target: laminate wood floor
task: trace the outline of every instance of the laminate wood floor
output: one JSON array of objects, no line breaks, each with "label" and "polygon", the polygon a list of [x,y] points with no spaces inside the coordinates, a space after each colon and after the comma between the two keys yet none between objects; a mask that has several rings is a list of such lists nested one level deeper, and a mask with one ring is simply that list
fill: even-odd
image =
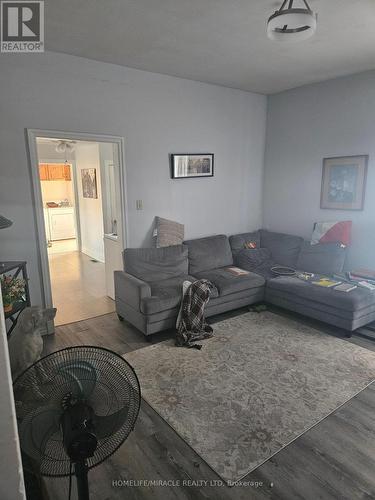
[{"label": "laminate wood floor", "polygon": [[52,288],[53,303],[57,310],[55,321],[55,325],[62,325],[87,319],[114,311],[115,307],[114,301],[106,295],[105,274],[105,265],[100,262],[93,262],[90,257],[81,252],[74,251],[70,252],[58,253],[49,255],[49,264]]},{"label": "laminate wood floor", "polygon": [[[246,477],[242,485],[230,487],[221,484],[219,478],[200,457],[196,454],[152,408],[143,401],[135,430],[117,452],[102,464],[89,472],[91,500],[116,500],[120,499],[139,500],[190,500],[263,499],[284,500],[352,500],[375,499],[375,388],[373,384]],[[66,346],[87,344],[107,347],[121,354],[149,345],[138,331],[126,322],[120,323],[114,313],[58,327],[55,334],[45,339],[45,354]],[[52,500],[66,500],[68,496],[68,479],[45,478],[44,483],[48,497]],[[345,340],[375,351],[375,342],[358,336]],[[343,335],[340,330],[298,317],[303,321],[337,336]],[[119,480],[154,481],[161,483],[141,484],[127,487],[112,483]],[[159,342],[171,337],[173,331],[152,336],[152,342]],[[215,317],[215,321],[245,312],[246,309]],[[291,316],[279,310],[274,311]],[[72,498],[76,498],[74,490]]]}]

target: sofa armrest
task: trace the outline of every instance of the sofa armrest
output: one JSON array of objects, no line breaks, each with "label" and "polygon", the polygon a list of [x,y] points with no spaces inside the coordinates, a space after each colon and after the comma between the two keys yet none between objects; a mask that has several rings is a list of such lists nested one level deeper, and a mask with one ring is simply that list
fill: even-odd
[{"label": "sofa armrest", "polygon": [[114,274],[115,294],[116,300],[120,299],[124,302],[132,307],[137,310],[140,310],[140,303],[141,299],[151,296],[151,289],[149,284],[139,279],[134,276],[123,271],[115,271]]}]

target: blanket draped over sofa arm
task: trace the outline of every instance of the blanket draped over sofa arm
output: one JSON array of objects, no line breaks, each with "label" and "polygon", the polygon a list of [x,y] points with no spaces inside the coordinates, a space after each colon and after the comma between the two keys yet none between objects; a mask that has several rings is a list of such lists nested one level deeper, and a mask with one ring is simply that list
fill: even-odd
[{"label": "blanket draped over sofa arm", "polygon": [[194,282],[190,284],[182,298],[180,314],[179,313],[177,328],[176,345],[196,348],[201,349],[201,345],[194,343],[197,341],[212,337],[213,328],[206,323],[204,312],[205,307],[209,300],[211,291],[215,287],[210,281],[203,279]]}]

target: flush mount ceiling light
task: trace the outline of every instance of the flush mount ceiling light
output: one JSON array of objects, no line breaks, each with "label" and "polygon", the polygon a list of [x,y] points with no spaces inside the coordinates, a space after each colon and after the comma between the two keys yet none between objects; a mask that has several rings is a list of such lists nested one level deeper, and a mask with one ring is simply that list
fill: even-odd
[{"label": "flush mount ceiling light", "polygon": [[294,0],[284,0],[279,10],[278,10],[268,19],[267,28],[267,34],[270,40],[291,42],[294,41],[306,40],[315,33],[317,25],[317,14],[311,10],[306,0],[299,0],[301,6],[297,7],[294,6],[295,2]]},{"label": "flush mount ceiling light", "polygon": [[61,140],[63,141],[59,141],[56,146],[56,152],[61,153],[69,152],[70,153],[74,151],[74,146],[72,145],[76,142],[74,141],[65,141]]}]

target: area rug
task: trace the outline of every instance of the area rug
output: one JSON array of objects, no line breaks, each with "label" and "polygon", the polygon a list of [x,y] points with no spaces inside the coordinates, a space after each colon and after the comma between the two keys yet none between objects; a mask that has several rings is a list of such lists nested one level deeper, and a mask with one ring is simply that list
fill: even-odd
[{"label": "area rug", "polygon": [[142,396],[151,406],[200,456],[217,474],[229,484],[241,479],[369,385],[375,378],[375,353],[292,320],[269,312],[249,313],[214,324],[214,338],[203,341],[202,350],[175,347],[172,340],[153,345],[124,355],[134,368],[140,380]]}]

